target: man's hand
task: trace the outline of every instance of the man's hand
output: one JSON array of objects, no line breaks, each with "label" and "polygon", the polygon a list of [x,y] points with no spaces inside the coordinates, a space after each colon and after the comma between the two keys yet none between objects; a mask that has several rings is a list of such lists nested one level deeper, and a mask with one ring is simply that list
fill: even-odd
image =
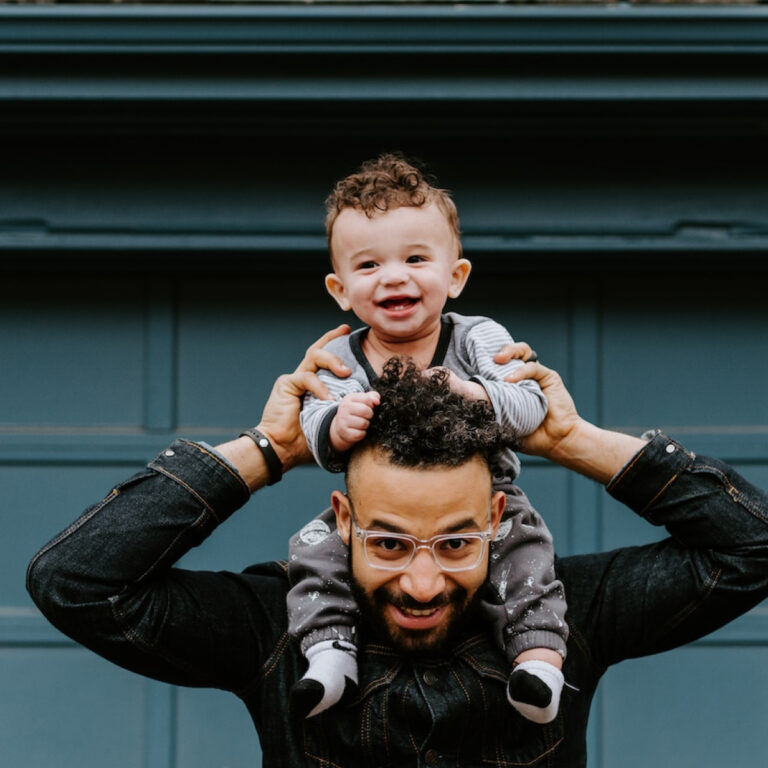
[{"label": "man's hand", "polygon": [[336,452],[345,453],[365,437],[369,425],[374,413],[374,409],[380,402],[380,398],[377,392],[373,391],[346,394],[341,400],[336,414],[331,423],[329,437],[331,445]]},{"label": "man's hand", "polygon": [[[325,334],[308,349],[302,361],[293,373],[280,376],[276,381],[263,411],[261,420],[257,426],[269,439],[282,465],[283,472],[312,459],[300,426],[299,417],[303,396],[307,391],[322,399],[329,399],[329,391],[315,373],[320,368],[328,369],[341,378],[349,376],[352,372],[335,356],[322,348],[333,339],[350,332],[349,325],[342,325]],[[216,447],[218,451],[234,465],[252,492],[269,481],[268,469],[262,454],[249,437],[241,437]]]},{"label": "man's hand", "polygon": [[532,433],[519,439],[517,444],[523,452],[554,459],[563,445],[568,441],[573,432],[581,426],[582,420],[578,414],[573,400],[564,385],[558,373],[537,362],[526,362],[505,378],[505,381],[516,383],[524,379],[533,379],[537,381],[548,402],[548,412],[542,424]]},{"label": "man's hand", "polygon": [[[601,429],[582,419],[578,414],[574,403],[559,374],[537,362],[528,362],[506,377],[506,381],[515,382],[529,378],[537,381],[548,401],[548,413],[540,427],[528,436],[521,438],[518,444],[523,452],[547,458],[603,484],[607,483],[646,444],[641,439],[621,433]],[[508,350],[504,349],[496,356],[503,358]]]},{"label": "man's hand", "polygon": [[529,344],[523,341],[518,341],[506,345],[493,357],[495,363],[503,365],[513,359],[518,359],[524,361],[536,362],[538,359],[536,352],[531,348]]},{"label": "man's hand", "polygon": [[302,396],[309,391],[320,399],[328,399],[331,395],[316,374],[317,369],[327,369],[340,378],[348,377],[351,372],[338,357],[323,349],[332,339],[350,333],[349,325],[342,325],[325,334],[309,347],[302,361],[292,374],[284,374],[277,379],[264,409],[258,428],[268,436],[282,464],[284,472],[295,466],[312,460],[299,420]]}]

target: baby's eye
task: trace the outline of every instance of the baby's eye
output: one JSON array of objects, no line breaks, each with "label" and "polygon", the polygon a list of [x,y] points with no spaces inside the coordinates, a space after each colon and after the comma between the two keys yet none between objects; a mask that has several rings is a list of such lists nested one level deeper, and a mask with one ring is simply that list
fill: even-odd
[{"label": "baby's eye", "polygon": [[409,256],[407,260],[406,259],[407,263],[418,263],[426,261],[425,257],[418,255],[414,254],[414,255]]},{"label": "baby's eye", "polygon": [[356,269],[359,270],[363,270],[372,269],[376,267],[376,262],[372,261],[364,261],[357,264]]}]

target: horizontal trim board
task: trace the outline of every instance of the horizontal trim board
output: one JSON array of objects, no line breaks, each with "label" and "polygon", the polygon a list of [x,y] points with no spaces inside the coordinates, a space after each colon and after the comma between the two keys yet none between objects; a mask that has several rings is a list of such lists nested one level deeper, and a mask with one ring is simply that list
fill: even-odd
[{"label": "horizontal trim board", "polygon": [[102,6],[0,6],[0,53],[85,53],[230,52],[277,51],[294,53],[362,50],[427,52],[432,51],[473,52],[481,49],[499,52],[576,53],[600,51],[643,53],[670,52],[735,53],[768,51],[768,9],[757,6],[694,6],[658,7],[598,5],[589,7],[555,6],[542,7],[472,4],[456,5],[364,4],[355,6],[291,3],[242,5]]},{"label": "horizontal trim board", "polygon": [[[13,263],[13,253],[44,252],[114,254],[131,252],[206,253],[280,254],[314,255],[328,252],[325,237],[321,235],[279,235],[208,233],[144,233],[108,232],[102,233],[2,232],[0,223],[0,270],[3,261]],[[731,234],[725,231],[704,232],[699,235],[629,233],[625,234],[533,233],[517,237],[508,235],[464,235],[462,241],[464,250],[475,254],[502,255],[509,253],[638,253],[667,252],[696,254],[703,253],[742,253],[762,256],[756,263],[768,262],[762,255],[768,251],[768,234]]]},{"label": "horizontal trim board", "polygon": [[[177,438],[205,441],[213,445],[234,438],[237,430],[233,427],[182,426],[173,431],[151,434],[135,429],[125,431],[82,429],[76,427],[47,430],[43,427],[0,431],[0,465],[12,466],[22,464],[91,465],[134,464],[143,465]],[[652,427],[658,427],[692,451],[716,456],[730,463],[768,464],[768,426],[736,426],[725,429],[663,425],[605,427],[637,436]],[[541,458],[521,455],[522,464],[558,468]]]},{"label": "horizontal trim board", "polygon": [[329,110],[333,105],[386,103],[405,106],[426,101],[442,104],[512,103],[573,105],[602,103],[634,106],[638,110],[672,103],[697,107],[713,102],[724,108],[768,102],[768,77],[762,73],[697,72],[677,75],[674,70],[656,74],[614,73],[564,74],[561,70],[542,74],[465,72],[454,62],[455,69],[426,75],[417,73],[384,75],[356,72],[325,74],[316,62],[308,62],[304,72],[289,76],[273,73],[269,66],[263,72],[221,71],[214,74],[187,71],[169,75],[161,71],[114,71],[72,72],[59,63],[49,71],[33,74],[22,71],[0,75],[0,101],[7,102],[5,109],[24,106],[30,102],[51,105],[62,103],[73,109],[73,101],[87,106],[93,102],[144,103],[181,101],[191,106],[197,102],[229,104],[251,103],[320,105]]},{"label": "horizontal trim board", "polygon": [[[10,609],[9,615],[4,615],[4,611],[0,607],[0,646],[76,646],[77,644],[62,634],[52,626],[33,608]],[[747,645],[768,645],[768,608],[759,606],[731,624],[696,642],[692,645],[718,646]]]}]

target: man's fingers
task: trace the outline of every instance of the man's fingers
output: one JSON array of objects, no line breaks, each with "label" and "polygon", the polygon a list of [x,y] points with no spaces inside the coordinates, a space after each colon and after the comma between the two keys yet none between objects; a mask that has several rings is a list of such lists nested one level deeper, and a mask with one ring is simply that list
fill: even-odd
[{"label": "man's fingers", "polygon": [[328,389],[315,373],[308,371],[297,371],[293,374],[286,374],[287,384],[292,390],[293,394],[300,396],[309,391],[318,398],[322,400],[331,399],[331,395]]},{"label": "man's fingers", "polygon": [[523,341],[520,341],[505,345],[500,351],[496,353],[493,359],[498,364],[504,364],[514,359],[533,362],[537,361],[538,357],[535,351],[531,348],[529,344]]},{"label": "man's fingers", "polygon": [[332,330],[327,332],[309,347],[303,359],[297,368],[296,372],[305,371],[314,372],[321,368],[329,370],[341,379],[350,375],[351,371],[337,356],[322,348],[332,340],[349,333],[351,329],[349,325],[343,324]]},{"label": "man's fingers", "polygon": [[328,331],[324,334],[315,342],[310,347],[310,349],[315,348],[321,348],[327,345],[333,339],[350,333],[350,326],[347,324],[342,324],[333,329]]},{"label": "man's fingers", "polygon": [[506,381],[515,383],[525,379],[533,379],[540,383],[546,378],[551,380],[553,376],[559,379],[559,374],[540,363],[531,361],[524,363],[514,371],[503,378]]}]

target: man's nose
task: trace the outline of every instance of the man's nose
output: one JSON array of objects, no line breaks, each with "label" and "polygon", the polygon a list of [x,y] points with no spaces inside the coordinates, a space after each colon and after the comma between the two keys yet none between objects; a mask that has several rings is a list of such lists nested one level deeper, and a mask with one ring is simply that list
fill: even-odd
[{"label": "man's nose", "polygon": [[443,571],[438,567],[431,552],[427,548],[417,550],[412,561],[400,577],[400,588],[415,600],[427,603],[445,590],[445,579]]}]

